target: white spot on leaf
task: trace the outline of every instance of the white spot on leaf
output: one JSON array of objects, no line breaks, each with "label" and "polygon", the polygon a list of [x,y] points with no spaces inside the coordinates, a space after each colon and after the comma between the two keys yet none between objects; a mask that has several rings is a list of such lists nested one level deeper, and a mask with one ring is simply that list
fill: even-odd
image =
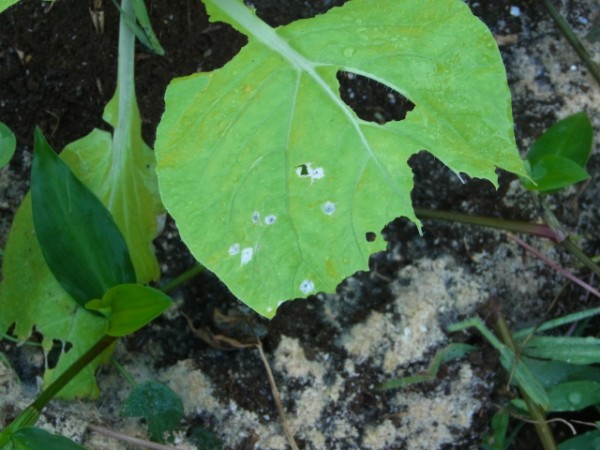
[{"label": "white spot on leaf", "polygon": [[253,248],[251,247],[246,247],[248,248],[244,248],[241,252],[241,264],[244,265],[250,262],[253,256]]},{"label": "white spot on leaf", "polygon": [[314,283],[310,280],[304,280],[300,285],[300,290],[303,294],[307,295],[312,292],[313,292],[315,288]]},{"label": "white spot on leaf", "polygon": [[276,222],[277,218],[275,215],[270,215],[266,217],[265,218],[265,224],[267,225],[271,225]]},{"label": "white spot on leaf", "polygon": [[323,168],[321,167],[320,167],[310,170],[309,171],[309,175],[312,180],[319,179],[323,178],[325,174]]},{"label": "white spot on leaf", "polygon": [[322,209],[324,213],[328,215],[332,215],[336,210],[336,208],[335,203],[331,202],[332,201],[327,201],[322,205]]},{"label": "white spot on leaf", "polygon": [[230,246],[228,251],[229,255],[233,256],[238,254],[240,251],[240,245],[239,243],[235,243]]},{"label": "white spot on leaf", "polygon": [[325,176],[325,172],[323,168],[319,167],[313,168],[311,163],[306,163],[296,167],[296,174],[300,177],[305,177],[310,178],[312,182],[317,179],[321,179]]}]

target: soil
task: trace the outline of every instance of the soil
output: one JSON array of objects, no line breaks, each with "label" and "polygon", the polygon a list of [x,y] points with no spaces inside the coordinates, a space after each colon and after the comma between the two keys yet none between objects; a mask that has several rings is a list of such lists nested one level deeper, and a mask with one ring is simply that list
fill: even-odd
[{"label": "soil", "polygon": [[[249,322],[262,333],[264,348],[300,449],[479,449],[492,416],[507,399],[506,377],[493,350],[475,333],[447,336],[445,326],[478,313],[486,320],[501,310],[514,328],[595,305],[583,290],[571,285],[501,232],[426,220],[422,237],[409,222],[400,218],[385,227],[388,251],[372,256],[371,271],[352,276],[338,287],[337,293],[285,303],[271,322],[260,319],[240,304],[214,275],[206,271],[172,293],[177,307],[120,344],[115,356],[138,382],[153,379],[165,382],[182,397],[186,415],[172,445],[177,448],[195,448],[191,432],[198,427],[213,431],[227,449],[285,449],[287,444],[263,364],[256,349],[219,350],[199,339],[193,328],[207,327],[241,340],[235,329],[221,329],[223,314]],[[90,16],[91,1],[63,0],[53,3],[25,0],[0,16],[0,119],[14,131],[20,145],[9,167],[0,171],[0,248],[4,248],[12,218],[28,187],[34,126],[39,126],[57,150],[95,128],[108,129],[100,116],[115,87],[118,14],[110,1],[101,2],[105,17],[104,32],[95,31]],[[596,133],[600,130],[600,90],[537,1],[467,2],[497,37],[507,69],[519,147],[524,153],[535,138],[556,120],[585,109],[590,114]],[[136,83],[145,139],[151,146],[163,108],[163,93],[172,78],[224,66],[245,43],[245,38],[224,24],[209,24],[202,5],[193,0],[148,1],[152,24],[167,54],[162,58],[137,47]],[[538,211],[531,197],[511,175],[501,173],[499,190],[480,180],[461,181],[425,152],[410,159],[415,173],[414,203],[418,206],[519,220],[538,221]],[[70,437],[93,449],[131,448],[127,444],[86,429],[89,423],[146,439],[145,423],[119,417],[119,405],[130,389],[113,366],[107,366],[97,375],[104,395],[97,401],[53,402],[41,417],[42,426]],[[558,218],[581,238],[579,242],[589,255],[597,255],[600,247],[599,156],[597,143],[589,164],[592,180],[550,198]],[[33,399],[45,360],[39,352],[3,340],[1,348],[16,372],[0,364],[0,425],[4,425]],[[410,104],[383,93],[365,79],[340,74],[341,93],[364,119],[400,121]],[[425,370],[435,352],[453,340],[480,345],[469,357],[444,365],[434,381],[399,390],[379,391],[378,383]],[[260,18],[275,26],[325,11],[344,1],[254,0]],[[195,264],[170,218],[156,245],[165,282]],[[581,38],[600,20],[600,6],[596,0],[568,0],[556,3]],[[527,239],[553,259],[589,279],[563,251],[542,240]],[[523,428],[512,449],[538,448],[531,426]],[[584,40],[597,61],[600,57],[600,44]],[[555,426],[557,436],[568,437],[561,425]]]}]

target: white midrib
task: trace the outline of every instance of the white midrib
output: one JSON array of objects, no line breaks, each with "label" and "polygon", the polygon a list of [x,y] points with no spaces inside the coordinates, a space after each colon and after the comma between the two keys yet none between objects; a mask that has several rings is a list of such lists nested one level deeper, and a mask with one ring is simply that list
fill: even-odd
[{"label": "white midrib", "polygon": [[340,98],[316,71],[317,64],[307,59],[290,46],[288,42],[276,33],[274,29],[250,12],[248,8],[239,0],[212,0],[211,3],[232,19],[231,22],[240,26],[246,34],[251,36],[275,52],[279,54],[293,67],[299,72],[303,72],[307,74],[313,79],[344,114],[355,129],[363,144],[369,156],[381,170],[385,173],[355,118]]}]

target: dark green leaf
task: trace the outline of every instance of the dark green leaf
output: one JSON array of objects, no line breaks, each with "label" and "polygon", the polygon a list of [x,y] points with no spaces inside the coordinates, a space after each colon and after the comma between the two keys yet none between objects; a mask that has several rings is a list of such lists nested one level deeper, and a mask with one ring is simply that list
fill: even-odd
[{"label": "dark green leaf", "polygon": [[158,40],[152,28],[144,0],[133,0],[133,5],[136,18],[142,28],[147,39],[148,43],[144,43],[148,48],[154,52],[159,55],[164,55],[165,51]]},{"label": "dark green leaf", "polygon": [[527,159],[533,167],[543,157],[550,155],[559,156],[569,159],[583,168],[587,162],[591,151],[593,135],[592,125],[589,118],[585,112],[581,112],[570,116],[557,122],[553,125],[541,136],[537,140],[533,145],[527,155]]},{"label": "dark green leaf", "polygon": [[[600,382],[583,380],[585,381],[572,381],[559,384],[552,387],[547,391],[550,402],[550,406],[545,410],[548,412],[567,412],[578,411],[594,405],[600,404]],[[522,399],[512,400],[513,405],[522,410],[526,410],[526,405]]]},{"label": "dark green leaf", "polygon": [[600,368],[587,365],[580,365],[570,364],[562,361],[542,360],[534,359],[523,357],[523,361],[528,367],[533,375],[540,383],[543,387],[547,389],[559,384],[571,381],[595,381],[600,382]]},{"label": "dark green leaf", "polygon": [[532,146],[527,155],[526,159],[529,164],[529,174],[531,180],[523,179],[523,183],[528,189],[546,192],[557,190],[584,180],[589,177],[584,168],[592,149],[593,129],[589,118],[585,112],[580,112],[559,121],[549,128]]},{"label": "dark green leaf", "polygon": [[87,450],[82,446],[77,444],[68,438],[61,436],[52,434],[42,429],[33,427],[26,427],[18,430],[11,436],[16,450]]},{"label": "dark green leaf", "polygon": [[4,167],[9,162],[13,155],[15,151],[16,147],[16,138],[12,132],[4,123],[0,122],[0,168]]},{"label": "dark green leaf", "polygon": [[36,235],[48,266],[63,288],[80,304],[84,305],[91,299],[100,298],[112,287],[118,284],[136,282],[135,273],[126,244],[110,213],[92,192],[76,178],[66,164],[59,159],[38,128],[35,133],[34,155],[31,186],[33,219]]},{"label": "dark green leaf", "polygon": [[543,192],[548,192],[558,190],[585,180],[589,178],[589,175],[585,169],[571,160],[561,156],[549,155],[543,157],[530,167],[530,177],[536,184],[524,178],[523,183],[528,189]]},{"label": "dark green leaf", "polygon": [[106,333],[111,336],[120,337],[134,332],[144,326],[155,318],[171,305],[171,299],[160,291],[149,287],[133,284],[122,284],[112,288],[105,293],[101,300],[93,300],[85,306],[89,309],[96,310],[106,315],[109,322]]},{"label": "dark green leaf", "polygon": [[498,412],[493,417],[491,423],[491,433],[485,436],[483,446],[484,450],[502,450],[505,448],[506,436],[508,430],[509,416],[507,412]]},{"label": "dark green leaf", "polygon": [[170,432],[179,426],[184,411],[182,402],[178,395],[165,385],[154,381],[149,381],[137,385],[124,403],[121,412],[121,416],[132,417],[144,417],[147,421],[151,439],[157,441],[163,441],[163,436],[165,432]]},{"label": "dark green leaf", "polygon": [[600,449],[600,430],[596,430],[572,438],[567,440],[563,442],[558,446],[558,450],[596,450]]},{"label": "dark green leaf", "polygon": [[523,355],[535,358],[562,361],[573,364],[581,364],[586,365],[591,364],[600,363],[600,339],[592,337],[565,337],[543,336],[534,336],[526,342],[527,344],[523,350]]},{"label": "dark green leaf", "polygon": [[577,411],[596,404],[600,404],[600,383],[592,381],[575,381],[560,384],[547,391],[551,402],[551,412]]}]

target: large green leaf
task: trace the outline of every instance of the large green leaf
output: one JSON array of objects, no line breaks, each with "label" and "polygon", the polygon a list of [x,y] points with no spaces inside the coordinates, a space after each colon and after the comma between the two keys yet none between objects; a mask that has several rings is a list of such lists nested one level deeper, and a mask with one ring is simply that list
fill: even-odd
[{"label": "large green leaf", "polygon": [[11,6],[17,3],[20,0],[0,0],[0,13],[2,12]]},{"label": "large green leaf", "polygon": [[[260,313],[271,318],[282,301],[323,291],[331,292],[344,277],[367,268],[370,255],[387,247],[379,231],[389,222],[400,215],[417,222],[411,204],[412,174],[406,159],[425,148],[455,172],[496,181],[496,167],[524,175],[524,169],[515,147],[510,99],[504,68],[492,35],[461,0],[379,0],[375,8],[372,1],[353,0],[318,17],[271,29],[254,15],[238,0],[205,0],[212,21],[226,21],[248,36],[249,43],[222,69],[173,81],[166,93],[166,111],[159,126],[156,144],[159,181],[164,204],[176,220],[182,237],[198,260],[222,279],[236,296]],[[362,120],[341,100],[336,73],[342,70],[364,75],[403,94],[417,106],[403,121],[381,125]],[[366,236],[370,232],[378,233],[374,242]]]},{"label": "large green leaf", "polygon": [[[49,385],[60,373],[94,344],[106,332],[107,320],[79,307],[58,283],[46,265],[34,234],[30,198],[28,194],[20,207],[14,220],[5,251],[2,271],[4,279],[0,287],[0,330],[5,331],[15,322],[14,334],[20,339],[27,339],[34,328],[43,335],[42,344],[47,355],[55,340],[69,345],[70,349],[61,354],[56,367],[45,372],[43,381]],[[145,283],[158,277],[159,269],[151,243],[156,234],[156,216],[160,211],[160,203],[157,192],[153,153],[141,140],[139,114],[134,104],[135,110],[131,133],[120,139],[118,152],[110,133],[96,129],[83,138],[67,146],[60,155],[77,177],[98,197],[111,213],[127,243],[136,272],[138,282]],[[100,357],[91,364],[60,392],[59,397],[68,398],[88,396],[97,398],[99,391],[93,374],[102,361]],[[116,101],[112,100],[106,108],[105,118],[113,127],[117,125]]]}]

